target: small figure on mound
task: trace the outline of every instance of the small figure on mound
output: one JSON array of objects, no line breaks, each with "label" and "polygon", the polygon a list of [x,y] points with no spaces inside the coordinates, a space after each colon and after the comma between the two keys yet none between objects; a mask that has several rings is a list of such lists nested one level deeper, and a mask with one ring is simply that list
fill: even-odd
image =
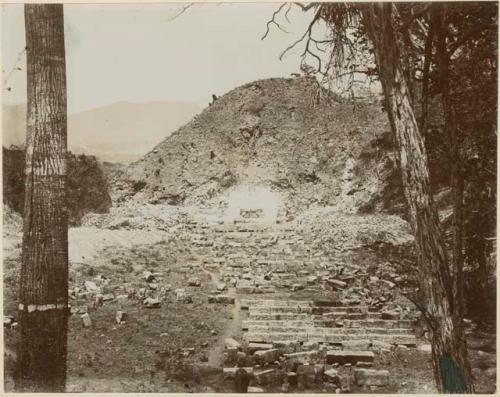
[{"label": "small figure on mound", "polygon": [[243,363],[242,361],[238,361],[238,368],[235,374],[235,392],[238,393],[247,393],[249,384],[249,376],[247,372],[243,367]]},{"label": "small figure on mound", "polygon": [[212,94],[212,101],[213,102],[209,103],[209,106],[213,104],[218,98],[215,94]]}]

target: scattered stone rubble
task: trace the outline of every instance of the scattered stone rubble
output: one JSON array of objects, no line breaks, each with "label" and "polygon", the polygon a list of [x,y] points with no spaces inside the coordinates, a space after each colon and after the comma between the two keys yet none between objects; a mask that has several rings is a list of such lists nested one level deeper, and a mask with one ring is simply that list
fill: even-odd
[{"label": "scattered stone rubble", "polygon": [[[389,384],[389,371],[371,369],[376,355],[381,350],[389,350],[399,345],[416,348],[418,341],[413,332],[414,319],[382,319],[381,313],[346,301],[342,302],[281,300],[269,299],[241,300],[241,305],[247,312],[247,319],[242,321],[243,341],[226,345],[225,356],[226,372],[230,372],[237,364],[249,368],[257,384],[264,387],[281,382],[285,389],[307,390],[326,383],[341,391],[349,391],[353,382],[360,386],[381,387]],[[353,373],[345,371],[352,366],[357,366]]]},{"label": "scattered stone rubble", "polygon": [[[185,286],[172,291],[173,299],[186,304],[192,302],[191,292],[202,286],[202,273],[207,272],[212,275],[213,289],[206,297],[208,304],[237,305],[242,333],[237,337],[224,339],[223,378],[230,382],[239,367],[243,367],[252,379],[248,392],[262,392],[270,390],[285,392],[323,389],[333,392],[349,392],[354,386],[372,391],[391,384],[390,372],[376,368],[377,355],[393,351],[397,347],[417,348],[421,351],[429,352],[429,344],[415,335],[420,316],[413,307],[404,305],[395,296],[404,279],[389,265],[379,266],[374,274],[365,268],[344,260],[338,251],[332,253],[330,247],[321,248],[315,235],[309,235],[310,229],[286,222],[272,225],[253,222],[256,214],[241,213],[242,217],[232,224],[188,222],[177,229],[178,238],[189,242],[192,261],[179,270],[185,274]],[[138,276],[141,287],[124,286],[112,291],[108,291],[109,279],[100,275],[71,286],[69,293],[72,313],[80,315],[83,327],[93,327],[89,306],[98,307],[112,301],[133,300],[147,309],[160,307],[171,287],[162,273],[147,270]],[[127,323],[127,314],[119,309],[114,320],[121,326]],[[491,377],[496,375],[490,364],[479,370]],[[4,327],[16,326],[14,318],[4,316]],[[185,348],[182,353],[185,358],[193,354],[193,348]]]},{"label": "scattered stone rubble", "polygon": [[[354,384],[371,390],[388,385],[390,378],[388,371],[373,369],[376,356],[380,351],[389,352],[397,346],[415,347],[420,344],[414,331],[419,315],[414,308],[401,305],[395,298],[396,284],[403,280],[390,265],[380,267],[375,274],[369,274],[366,269],[341,259],[339,252],[319,247],[315,236],[307,233],[308,228],[286,222],[272,225],[255,222],[255,214],[243,212],[233,224],[190,222],[181,230],[180,237],[192,242],[193,257],[200,258],[204,269],[218,275],[216,287],[208,298],[208,303],[237,304],[241,310],[242,339],[225,339],[223,376],[227,381],[232,379],[238,367],[243,367],[252,378],[252,384],[265,390],[280,385],[283,392],[307,390],[328,387],[331,391],[348,392]],[[295,294],[306,296],[328,296],[323,298],[297,298]]]}]

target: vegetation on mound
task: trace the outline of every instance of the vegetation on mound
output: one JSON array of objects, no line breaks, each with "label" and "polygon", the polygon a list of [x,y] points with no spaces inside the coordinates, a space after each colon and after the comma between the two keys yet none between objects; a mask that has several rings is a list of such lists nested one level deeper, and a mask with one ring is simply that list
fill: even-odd
[{"label": "vegetation on mound", "polygon": [[[68,190],[68,213],[70,224],[78,225],[85,214],[90,212],[97,213],[104,213],[108,212],[112,204],[108,189],[108,181],[95,156],[68,154],[67,171],[68,178],[67,182]],[[23,149],[15,147],[7,148],[3,147],[3,202],[22,215],[24,207],[25,172],[24,174],[25,153]]]}]

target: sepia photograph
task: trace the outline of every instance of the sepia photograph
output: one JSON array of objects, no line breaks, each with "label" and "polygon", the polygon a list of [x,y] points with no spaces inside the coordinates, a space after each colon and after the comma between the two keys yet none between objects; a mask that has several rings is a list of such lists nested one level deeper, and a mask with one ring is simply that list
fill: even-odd
[{"label": "sepia photograph", "polygon": [[7,393],[152,393],[495,394],[497,390],[497,242],[498,1],[373,2],[269,2],[57,3],[2,4],[2,184],[3,391]]}]

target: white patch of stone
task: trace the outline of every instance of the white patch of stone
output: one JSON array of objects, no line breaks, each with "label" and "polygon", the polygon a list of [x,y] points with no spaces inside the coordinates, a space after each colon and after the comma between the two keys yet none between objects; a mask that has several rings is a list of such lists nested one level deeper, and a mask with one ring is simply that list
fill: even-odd
[{"label": "white patch of stone", "polygon": [[239,185],[232,188],[229,192],[227,199],[228,207],[224,216],[224,221],[230,223],[241,217],[241,210],[262,210],[262,216],[253,221],[264,223],[275,223],[280,209],[284,204],[284,199],[278,192],[272,191],[270,187],[266,186],[244,185]]},{"label": "white patch of stone", "polygon": [[29,314],[30,313],[36,311],[45,311],[55,309],[66,309],[70,306],[67,304],[60,303],[58,304],[54,304],[34,305],[29,305],[25,306],[24,304],[19,304],[18,309],[22,311],[26,308]]}]

